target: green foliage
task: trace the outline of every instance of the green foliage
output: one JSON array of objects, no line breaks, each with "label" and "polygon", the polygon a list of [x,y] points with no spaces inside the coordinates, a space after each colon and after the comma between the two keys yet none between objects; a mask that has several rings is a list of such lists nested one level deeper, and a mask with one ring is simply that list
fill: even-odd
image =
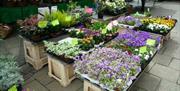
[{"label": "green foliage", "polygon": [[57,43],[56,42],[52,42],[44,41],[45,46],[47,51],[51,53],[55,54],[59,56],[61,55],[62,56],[69,57],[70,58],[75,56],[79,54],[81,50],[80,49],[78,45],[73,45],[75,44],[66,41]]},{"label": "green foliage", "polygon": [[0,90],[2,89],[6,89],[13,85],[18,83],[18,81],[23,81],[23,77],[22,76],[19,72],[19,69],[15,60],[15,57],[14,56],[6,55],[7,56],[3,55],[0,55]]},{"label": "green foliage", "polygon": [[53,12],[50,14],[46,13],[44,17],[44,20],[51,22],[57,19],[58,19],[59,23],[60,26],[63,27],[69,27],[74,25],[78,22],[75,20],[77,20],[75,16],[72,15],[67,12],[61,11],[55,11],[57,12]]}]

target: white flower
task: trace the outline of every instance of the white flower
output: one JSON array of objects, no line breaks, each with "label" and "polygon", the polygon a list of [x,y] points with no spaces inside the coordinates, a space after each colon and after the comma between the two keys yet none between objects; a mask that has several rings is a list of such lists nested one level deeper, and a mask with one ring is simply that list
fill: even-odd
[{"label": "white flower", "polygon": [[135,49],[135,51],[140,51],[137,49]]},{"label": "white flower", "polygon": [[113,20],[115,21],[112,21],[112,25],[117,26],[118,25],[118,21],[117,20]]},{"label": "white flower", "polygon": [[153,55],[153,52],[151,51],[150,50],[150,54]]},{"label": "white flower", "polygon": [[149,59],[149,55],[145,55],[147,56],[143,57],[147,60]]},{"label": "white flower", "polygon": [[142,55],[143,54],[139,54],[140,58]]},{"label": "white flower", "polygon": [[122,79],[117,79],[118,84],[119,83],[122,83]]},{"label": "white flower", "polygon": [[113,25],[111,24],[113,23],[109,23],[106,28],[106,29],[111,30],[112,30]]}]

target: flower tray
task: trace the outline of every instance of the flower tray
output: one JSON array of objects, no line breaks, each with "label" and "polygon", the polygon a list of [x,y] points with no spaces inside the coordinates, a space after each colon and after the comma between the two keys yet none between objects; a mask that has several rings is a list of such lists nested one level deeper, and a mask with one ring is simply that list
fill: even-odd
[{"label": "flower tray", "polygon": [[55,38],[61,35],[63,35],[67,33],[68,32],[62,31],[64,32],[61,31],[57,31],[59,32],[51,32],[47,34],[43,34],[31,35],[32,34],[28,35],[22,32],[20,32],[20,36],[27,40],[28,40],[34,43],[38,43],[43,41],[44,40],[50,39],[51,38]]},{"label": "flower tray", "polygon": [[149,32],[159,34],[164,36],[168,35],[171,31],[176,25],[177,21],[176,19],[172,19],[176,22],[175,23],[174,25],[171,29],[167,30],[167,32],[162,33],[158,31],[160,30],[152,30],[147,28],[146,29],[147,25],[142,25],[139,27],[134,29],[137,29]]},{"label": "flower tray", "polygon": [[118,12],[113,12],[107,9],[103,11],[105,12],[102,12],[106,15],[115,16],[126,13],[127,12],[127,8],[122,8],[119,10],[116,11]]}]

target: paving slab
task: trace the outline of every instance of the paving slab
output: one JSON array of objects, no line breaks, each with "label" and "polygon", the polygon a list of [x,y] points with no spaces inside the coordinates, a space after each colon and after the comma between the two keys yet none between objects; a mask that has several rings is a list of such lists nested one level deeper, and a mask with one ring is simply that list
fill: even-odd
[{"label": "paving slab", "polygon": [[180,85],[178,85],[176,84],[163,79],[160,84],[159,89],[158,87],[157,91],[180,91]]},{"label": "paving slab", "polygon": [[180,60],[175,58],[173,58],[173,59],[169,66],[170,67],[176,70],[179,70],[180,72]]},{"label": "paving slab", "polygon": [[73,81],[72,82],[69,86],[65,87],[62,87],[58,81],[54,81],[47,85],[45,86],[51,91],[77,91],[83,86],[83,82],[78,79],[76,79]]},{"label": "paving slab", "polygon": [[[29,90],[30,91],[47,91],[49,90],[37,81],[35,80],[24,86],[25,89],[30,89]],[[27,91],[28,91],[28,90],[27,90]]]},{"label": "paving slab", "polygon": [[54,79],[50,77],[49,78],[48,71],[48,66],[46,66],[44,67],[36,73],[35,73],[33,77],[41,83],[41,84],[46,85],[53,81]]},{"label": "paving slab", "polygon": [[148,73],[144,73],[138,80],[135,85],[136,86],[141,88],[145,90],[142,90],[142,91],[146,90],[144,91],[155,91],[157,88],[160,82],[160,78],[158,77]]},{"label": "paving slab", "polygon": [[171,68],[157,64],[150,70],[150,73],[159,77],[173,82],[177,82],[177,80],[179,76],[179,71],[177,71]]},{"label": "paving slab", "polygon": [[129,90],[132,91],[148,91],[144,89],[136,86],[134,86]]},{"label": "paving slab", "polygon": [[167,66],[169,65],[172,59],[172,57],[170,56],[168,56],[157,54],[154,59],[155,60],[157,60],[157,63],[162,65]]}]

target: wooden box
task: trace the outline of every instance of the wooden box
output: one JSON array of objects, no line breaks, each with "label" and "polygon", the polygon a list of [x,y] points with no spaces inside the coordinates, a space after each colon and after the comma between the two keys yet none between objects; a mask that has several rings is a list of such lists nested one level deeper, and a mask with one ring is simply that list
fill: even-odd
[{"label": "wooden box", "polygon": [[47,58],[46,51],[45,53],[45,48],[43,43],[34,44],[31,42],[24,39],[24,46],[25,56],[26,62],[30,63],[36,70],[42,69],[41,68],[48,63]]},{"label": "wooden box", "polygon": [[75,75],[74,77],[75,74],[73,66],[73,62],[72,64],[68,64],[64,62],[59,59],[55,58],[54,56],[48,55],[48,67],[49,71],[48,73],[50,77],[52,77],[58,81],[63,87],[67,87],[71,82],[71,81],[75,79]]},{"label": "wooden box", "polygon": [[84,80],[84,91],[103,91],[100,87],[95,85],[96,84],[93,84],[86,80]]}]

